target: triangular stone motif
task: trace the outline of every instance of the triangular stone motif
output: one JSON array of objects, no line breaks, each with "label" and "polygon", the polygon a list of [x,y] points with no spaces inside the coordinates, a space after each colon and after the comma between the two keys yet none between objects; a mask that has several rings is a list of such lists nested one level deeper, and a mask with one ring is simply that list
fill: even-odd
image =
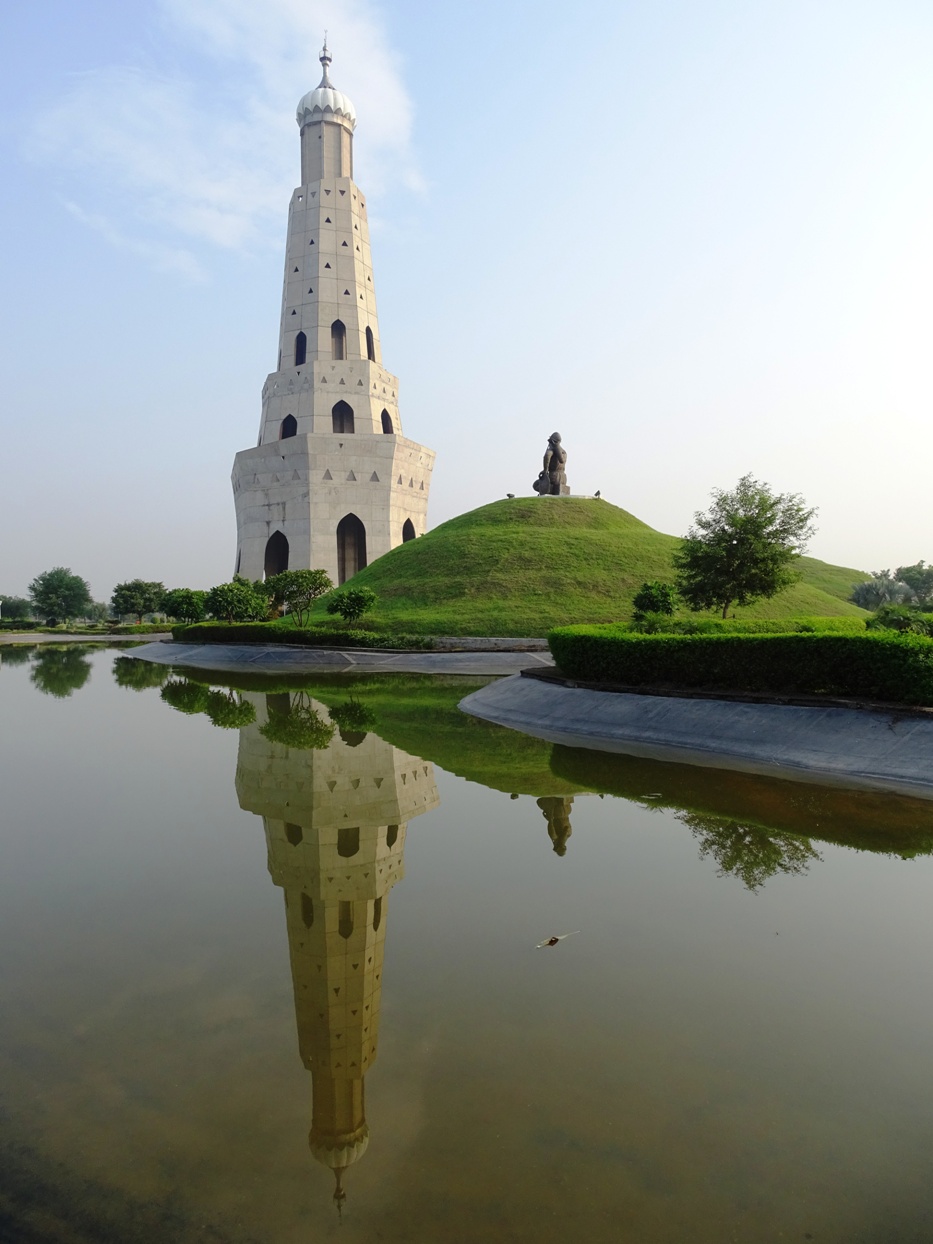
[{"label": "triangular stone motif", "polygon": [[348,245],[349,244],[345,241],[343,241],[342,244],[343,247],[347,247]]},{"label": "triangular stone motif", "polygon": [[358,387],[362,387],[363,386],[363,382],[361,378],[357,383]]},{"label": "triangular stone motif", "polygon": [[325,189],[325,193],[326,195],[330,195],[332,193],[330,189]]},{"label": "triangular stone motif", "polygon": [[370,478],[370,482],[380,482],[377,474],[374,470]]},{"label": "triangular stone motif", "polygon": [[384,779],[381,777],[374,779],[374,783],[379,789],[382,784]]},{"label": "triangular stone motif", "polygon": [[294,272],[297,273],[299,270],[297,266],[294,268]]},{"label": "triangular stone motif", "polygon": [[424,485],[423,480],[420,484],[420,490],[423,491],[424,491]]},{"label": "triangular stone motif", "polygon": [[325,218],[325,223],[332,223],[331,220],[331,218],[327,217],[329,218]]},{"label": "triangular stone motif", "polygon": [[[327,781],[327,786],[329,791],[333,792],[337,784],[335,780]],[[329,475],[329,472],[326,473]]]},{"label": "triangular stone motif", "polygon": [[296,315],[296,310],[293,309],[291,313],[293,317],[294,316]]},{"label": "triangular stone motif", "polygon": [[360,778],[355,778],[357,779],[352,779],[350,784],[352,789],[358,789],[360,784]]},{"label": "triangular stone motif", "polygon": [[345,385],[345,383],[346,383],[344,378],[341,378],[339,382],[340,385]]},{"label": "triangular stone motif", "polygon": [[309,243],[310,246],[312,246],[315,244],[313,239],[311,239]]},{"label": "triangular stone motif", "polygon": [[328,263],[325,263],[325,268],[330,270],[331,266],[328,261]]},{"label": "triangular stone motif", "polygon": [[323,480],[332,480],[333,478],[328,468],[324,473]]},{"label": "triangular stone motif", "polygon": [[412,488],[414,487],[413,477],[411,480],[410,478],[409,487]]},{"label": "triangular stone motif", "polygon": [[339,193],[341,196],[345,196],[346,191],[340,188]]},{"label": "triangular stone motif", "polygon": [[345,295],[349,295],[350,291],[347,289],[344,290]]},{"label": "triangular stone motif", "polygon": [[[356,477],[353,471],[351,470],[346,477],[348,481],[356,481]],[[357,784],[358,786],[358,781]]]},{"label": "triangular stone motif", "polygon": [[398,485],[402,485],[403,483],[403,477],[400,475],[398,478],[398,482],[397,480]]}]

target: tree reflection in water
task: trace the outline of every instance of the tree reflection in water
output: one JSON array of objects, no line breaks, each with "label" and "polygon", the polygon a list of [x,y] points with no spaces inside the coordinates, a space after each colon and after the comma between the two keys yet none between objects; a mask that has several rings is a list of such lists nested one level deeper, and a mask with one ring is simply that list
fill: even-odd
[{"label": "tree reflection in water", "polygon": [[689,827],[699,843],[700,858],[712,857],[718,865],[718,876],[730,875],[740,879],[749,891],[757,892],[769,878],[779,873],[794,876],[805,876],[811,862],[823,859],[808,838],[792,834],[721,819],[684,809],[675,813],[677,820]]},{"label": "tree reflection in water", "polygon": [[168,668],[146,660],[123,656],[116,656],[113,665],[113,676],[117,685],[123,688],[141,691],[154,687],[161,687],[169,677]]},{"label": "tree reflection in water", "polygon": [[43,647],[36,653],[29,678],[39,691],[57,698],[67,698],[85,685],[91,675],[91,662],[87,659],[88,645],[61,647]]}]

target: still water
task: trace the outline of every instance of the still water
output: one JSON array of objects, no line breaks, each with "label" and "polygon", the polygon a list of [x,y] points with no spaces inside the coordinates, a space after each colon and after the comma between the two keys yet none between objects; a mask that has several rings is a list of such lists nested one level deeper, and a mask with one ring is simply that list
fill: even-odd
[{"label": "still water", "polygon": [[[461,715],[455,705],[478,681],[407,677],[240,683],[156,668],[109,651],[6,648],[0,649],[0,782],[0,1241],[90,1242],[511,1241],[658,1244],[793,1241],[887,1244],[933,1240],[933,805],[558,748]],[[536,943],[572,931],[553,948]]]}]

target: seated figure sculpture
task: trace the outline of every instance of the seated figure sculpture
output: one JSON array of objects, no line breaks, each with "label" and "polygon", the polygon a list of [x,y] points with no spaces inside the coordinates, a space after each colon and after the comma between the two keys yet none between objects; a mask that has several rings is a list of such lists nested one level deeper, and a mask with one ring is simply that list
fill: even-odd
[{"label": "seated figure sculpture", "polygon": [[543,460],[543,468],[532,488],[541,495],[569,495],[570,491],[566,481],[565,467],[567,456],[566,450],[562,447],[560,434],[555,432],[550,436]]}]

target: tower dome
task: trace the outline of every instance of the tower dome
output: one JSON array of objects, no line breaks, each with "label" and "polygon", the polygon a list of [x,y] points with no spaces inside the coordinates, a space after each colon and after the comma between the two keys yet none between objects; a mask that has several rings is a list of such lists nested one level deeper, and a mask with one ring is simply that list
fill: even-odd
[{"label": "tower dome", "polygon": [[297,106],[296,117],[298,125],[302,127],[310,122],[323,119],[329,112],[334,117],[340,117],[347,121],[352,129],[356,125],[356,115],[354,107],[348,96],[334,88],[329,78],[328,67],[333,62],[325,42],[320,59],[323,69],[322,79],[318,87],[304,95]]}]

